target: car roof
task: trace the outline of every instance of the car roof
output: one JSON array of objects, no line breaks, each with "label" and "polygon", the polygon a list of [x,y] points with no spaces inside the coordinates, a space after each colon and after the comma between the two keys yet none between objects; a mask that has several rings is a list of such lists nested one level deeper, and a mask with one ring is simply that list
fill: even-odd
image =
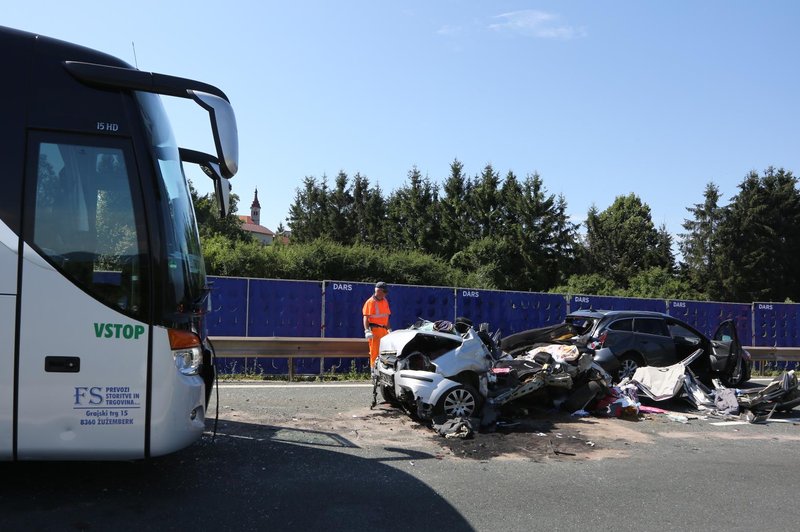
[{"label": "car roof", "polygon": [[641,317],[664,318],[675,318],[665,313],[650,311],[624,310],[598,310],[590,309],[586,310],[582,309],[569,313],[567,317],[595,318],[614,317]]}]

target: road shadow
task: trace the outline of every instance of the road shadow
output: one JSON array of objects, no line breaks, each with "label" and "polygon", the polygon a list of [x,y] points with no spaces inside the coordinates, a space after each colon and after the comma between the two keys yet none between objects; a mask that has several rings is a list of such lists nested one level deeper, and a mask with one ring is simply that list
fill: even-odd
[{"label": "road shadow", "polygon": [[[423,482],[382,462],[384,458],[366,458],[354,455],[360,450],[341,435],[228,421],[214,439],[208,433],[197,443],[178,453],[145,461],[121,462],[44,462],[0,463],[3,482],[0,491],[0,530],[116,530],[326,530],[453,530],[473,530],[469,523],[451,505]],[[402,458],[426,459],[425,453],[414,452]],[[391,449],[402,456],[403,449]]]}]

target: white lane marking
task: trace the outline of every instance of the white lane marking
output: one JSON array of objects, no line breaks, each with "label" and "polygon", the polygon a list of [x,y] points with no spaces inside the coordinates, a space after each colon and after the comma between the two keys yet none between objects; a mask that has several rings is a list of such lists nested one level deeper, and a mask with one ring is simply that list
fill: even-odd
[{"label": "white lane marking", "polygon": [[787,419],[770,419],[763,423],[751,423],[747,421],[734,421],[712,422],[708,424],[716,426],[723,426],[746,425],[751,425],[749,424],[759,425],[775,423],[796,423],[800,421],[800,418],[789,418]]},{"label": "white lane marking", "polygon": [[315,383],[299,384],[235,384],[219,383],[219,388],[250,389],[279,388],[364,388],[370,387],[374,386],[370,383],[361,384],[357,383],[347,384],[319,384]]}]

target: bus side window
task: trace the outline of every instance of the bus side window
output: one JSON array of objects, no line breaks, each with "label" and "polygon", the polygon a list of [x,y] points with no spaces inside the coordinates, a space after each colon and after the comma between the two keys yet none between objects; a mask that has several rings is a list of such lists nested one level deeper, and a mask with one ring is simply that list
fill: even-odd
[{"label": "bus side window", "polygon": [[142,259],[145,255],[139,244],[145,240],[141,215],[137,218],[123,150],[118,148],[41,142],[40,146],[37,171],[33,244],[64,274],[79,286],[103,302],[122,311],[135,315],[143,311],[141,281]]}]

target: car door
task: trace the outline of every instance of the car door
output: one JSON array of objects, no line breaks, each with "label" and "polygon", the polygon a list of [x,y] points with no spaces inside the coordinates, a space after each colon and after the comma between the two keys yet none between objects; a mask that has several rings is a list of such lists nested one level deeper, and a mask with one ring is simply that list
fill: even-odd
[{"label": "car door", "polygon": [[658,366],[665,366],[673,364],[677,361],[676,357],[675,344],[670,334],[664,319],[656,317],[635,317],[633,326],[636,339],[637,349],[644,358],[647,365]]},{"label": "car door", "polygon": [[734,320],[726,320],[721,323],[715,331],[711,341],[711,362],[712,370],[720,374],[723,378],[734,381],[738,380],[739,375],[742,370],[742,347],[739,341],[736,326]]}]

